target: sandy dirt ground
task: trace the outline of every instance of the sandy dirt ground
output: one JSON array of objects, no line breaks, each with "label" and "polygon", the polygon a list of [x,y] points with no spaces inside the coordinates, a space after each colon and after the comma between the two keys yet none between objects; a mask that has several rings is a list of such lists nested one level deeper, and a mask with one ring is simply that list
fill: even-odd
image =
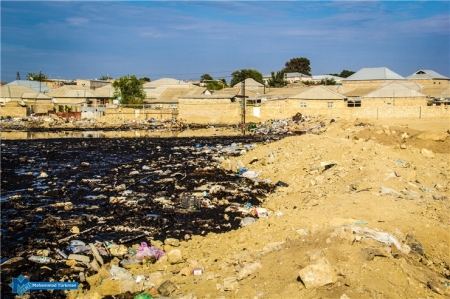
[{"label": "sandy dirt ground", "polygon": [[[183,260],[173,263],[167,258],[153,264],[129,269],[130,273],[152,275],[156,284],[169,280],[177,287],[170,296],[187,298],[450,298],[450,215],[449,211],[450,179],[450,119],[416,120],[337,120],[333,122],[325,119],[327,130],[319,135],[311,134],[291,137],[259,147],[237,158],[250,170],[261,171],[258,177],[289,184],[264,198],[262,204],[269,212],[269,216],[260,218],[253,224],[225,234],[210,234],[204,237],[196,236],[187,241],[154,245],[161,246],[166,252],[178,248]],[[94,287],[90,292],[70,293],[71,298],[101,298]],[[192,275],[193,269],[201,269],[201,275]],[[234,161],[223,161],[222,166],[227,167]]]}]

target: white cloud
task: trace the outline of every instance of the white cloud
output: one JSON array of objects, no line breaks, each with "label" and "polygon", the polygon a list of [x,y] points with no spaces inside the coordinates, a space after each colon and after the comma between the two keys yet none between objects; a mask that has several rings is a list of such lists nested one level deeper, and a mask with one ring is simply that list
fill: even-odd
[{"label": "white cloud", "polygon": [[85,24],[89,22],[89,19],[80,17],[75,17],[73,18],[67,18],[66,20],[69,24],[77,26]]}]

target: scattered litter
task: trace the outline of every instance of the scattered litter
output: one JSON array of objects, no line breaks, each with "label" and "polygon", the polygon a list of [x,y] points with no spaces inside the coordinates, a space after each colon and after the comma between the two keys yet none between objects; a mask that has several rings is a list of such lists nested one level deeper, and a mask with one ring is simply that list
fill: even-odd
[{"label": "scattered litter", "polygon": [[380,192],[383,195],[396,195],[398,197],[402,197],[402,194],[400,192],[396,191],[393,189],[385,187],[382,186]]},{"label": "scattered litter", "polygon": [[433,191],[424,186],[420,186],[422,187],[419,187],[419,189],[425,192],[431,192]]},{"label": "scattered litter", "polygon": [[388,245],[394,244],[400,251],[406,254],[410,254],[411,248],[407,245],[403,245],[398,241],[396,237],[389,233],[383,232],[379,232],[368,228],[364,228],[355,226],[347,226],[352,229],[352,231],[358,235],[358,236],[366,238],[371,238]]}]

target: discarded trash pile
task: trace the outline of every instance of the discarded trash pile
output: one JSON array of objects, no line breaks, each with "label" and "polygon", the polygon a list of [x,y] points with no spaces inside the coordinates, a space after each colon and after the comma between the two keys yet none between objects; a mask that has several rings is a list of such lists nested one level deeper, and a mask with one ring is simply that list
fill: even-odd
[{"label": "discarded trash pile", "polygon": [[[261,134],[265,135],[270,134],[303,134],[307,133],[318,134],[326,130],[326,124],[322,121],[316,120],[316,117],[310,117],[304,116],[300,113],[296,113],[292,118],[282,119],[278,119],[270,120],[256,124],[252,124],[247,127],[248,131],[257,134]],[[329,121],[334,123],[334,118]]]},{"label": "discarded trash pile", "polygon": [[0,121],[2,124],[2,131],[17,131],[40,132],[76,131],[93,130],[111,131],[118,130],[161,130],[180,131],[185,129],[183,124],[174,119],[161,119],[157,120],[153,118],[146,120],[123,120],[118,123],[116,122],[106,122],[93,119],[60,118],[55,115],[48,115],[50,116],[39,117],[31,116],[27,117],[3,118],[0,117]]},{"label": "discarded trash pile", "polygon": [[[1,242],[2,298],[12,298],[10,284],[13,277],[28,276],[33,281],[83,281],[100,270],[102,264],[115,260],[122,267],[138,264],[152,263],[167,254],[162,249],[153,245],[169,240],[189,239],[193,236],[229,231],[252,223],[259,217],[265,217],[270,212],[258,206],[275,189],[277,184],[259,178],[260,172],[234,167],[234,171],[226,172],[219,167],[230,156],[237,156],[257,146],[257,142],[271,142],[269,137],[260,138],[248,136],[235,138],[119,139],[63,139],[20,141],[2,141],[2,182],[1,186],[2,216]],[[33,292],[31,296],[64,297],[63,293],[42,292]]]},{"label": "discarded trash pile", "polygon": [[[179,132],[191,129],[212,128],[224,127],[235,130],[241,130],[243,125],[216,124],[214,125],[184,123],[175,119],[157,119],[151,118],[147,120],[120,120],[120,122],[108,122],[92,119],[68,119],[60,118],[52,115],[43,117],[31,117],[0,118],[1,125],[1,130],[7,132],[16,131],[39,132],[81,131],[126,131],[135,130],[164,131],[170,131]],[[326,125],[324,121],[320,121],[317,117],[304,116],[300,113],[296,113],[292,118],[270,120],[258,123],[253,123],[246,125],[246,131],[252,134],[269,135],[306,134],[307,133],[318,134],[326,130]],[[329,121],[334,123],[334,118]]]}]

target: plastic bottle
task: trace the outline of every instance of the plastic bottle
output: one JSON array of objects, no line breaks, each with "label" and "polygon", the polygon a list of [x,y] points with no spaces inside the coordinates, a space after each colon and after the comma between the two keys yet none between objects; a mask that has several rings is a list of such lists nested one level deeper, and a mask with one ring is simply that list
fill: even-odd
[{"label": "plastic bottle", "polygon": [[50,263],[54,262],[54,260],[48,257],[38,256],[30,256],[28,259],[31,261],[39,263]]},{"label": "plastic bottle", "polygon": [[69,258],[68,257],[64,252],[59,249],[56,248],[55,251],[57,253],[63,257],[65,259]]},{"label": "plastic bottle", "polygon": [[120,263],[120,264],[122,267],[126,267],[132,265],[137,265],[141,264],[141,260],[135,259],[137,258],[130,258],[126,259],[123,259]]},{"label": "plastic bottle", "polygon": [[86,246],[72,246],[71,248],[73,253],[79,253],[90,250],[91,249],[89,245],[84,245]]}]

